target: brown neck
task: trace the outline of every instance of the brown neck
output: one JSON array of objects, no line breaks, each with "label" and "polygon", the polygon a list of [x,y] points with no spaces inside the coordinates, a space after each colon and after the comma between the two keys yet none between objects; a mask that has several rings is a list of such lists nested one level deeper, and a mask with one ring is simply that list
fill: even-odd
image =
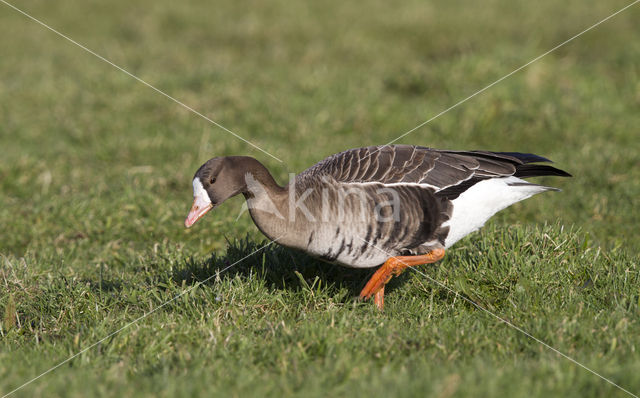
[{"label": "brown neck", "polygon": [[242,189],[239,191],[247,198],[251,197],[256,194],[257,189],[256,184],[263,188],[268,194],[281,194],[287,191],[278,184],[265,166],[257,160],[251,157],[239,156],[229,157],[232,162],[234,171],[236,174],[236,178],[242,181]]},{"label": "brown neck", "polygon": [[243,157],[234,168],[238,174],[235,178],[241,178],[244,185],[241,191],[247,202],[249,212],[256,225],[265,235],[271,239],[275,239],[282,238],[288,227],[285,217],[288,215],[288,189],[277,184],[273,177],[265,167],[259,162],[253,158]]}]

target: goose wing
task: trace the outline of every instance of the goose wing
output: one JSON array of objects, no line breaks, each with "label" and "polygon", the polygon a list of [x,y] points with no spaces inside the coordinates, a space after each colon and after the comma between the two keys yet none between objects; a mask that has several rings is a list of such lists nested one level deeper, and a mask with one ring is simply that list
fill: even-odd
[{"label": "goose wing", "polygon": [[[386,185],[420,185],[431,189],[440,196],[452,199],[477,182],[489,178],[518,176],[518,170],[528,163],[550,161],[537,155],[511,152],[459,151],[438,150],[421,146],[393,145],[391,146],[376,146],[352,149],[330,156],[301,174],[311,176],[328,175],[340,183],[378,183]],[[541,171],[536,175],[548,175],[549,169],[561,171],[550,166],[528,165],[529,174],[522,176],[534,176],[536,170]]]}]

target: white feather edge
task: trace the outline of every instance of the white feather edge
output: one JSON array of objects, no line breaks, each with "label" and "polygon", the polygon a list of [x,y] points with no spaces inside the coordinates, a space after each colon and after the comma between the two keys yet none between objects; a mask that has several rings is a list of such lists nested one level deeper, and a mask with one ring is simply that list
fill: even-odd
[{"label": "white feather edge", "polygon": [[430,188],[437,192],[445,188],[441,188],[430,184],[422,183],[405,182],[389,183],[374,181],[361,182],[359,181],[341,181],[335,180],[339,183],[343,185],[379,185],[387,187],[402,186],[418,186],[424,188]]}]

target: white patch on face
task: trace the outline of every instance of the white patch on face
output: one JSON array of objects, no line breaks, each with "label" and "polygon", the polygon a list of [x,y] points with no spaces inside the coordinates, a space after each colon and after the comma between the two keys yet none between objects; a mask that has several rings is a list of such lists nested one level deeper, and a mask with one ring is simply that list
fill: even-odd
[{"label": "white patch on face", "polygon": [[205,206],[211,204],[208,193],[207,193],[199,179],[199,178],[195,177],[192,183],[193,185],[193,191],[194,199],[196,199],[198,203]]}]

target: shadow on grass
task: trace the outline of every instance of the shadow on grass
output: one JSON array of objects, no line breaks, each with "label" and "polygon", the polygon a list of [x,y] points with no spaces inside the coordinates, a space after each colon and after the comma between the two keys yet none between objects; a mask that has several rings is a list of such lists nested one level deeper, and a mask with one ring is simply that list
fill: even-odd
[{"label": "shadow on grass", "polygon": [[[158,274],[152,270],[166,269],[162,262],[148,264],[139,270],[147,275],[149,285],[156,285],[167,277],[179,285],[193,285],[204,280],[206,285],[215,285],[218,276],[223,279],[239,277],[245,279],[254,278],[263,279],[268,290],[287,290],[296,291],[319,285],[330,294],[335,294],[344,288],[348,293],[342,301],[346,302],[357,298],[361,290],[377,268],[356,269],[325,262],[300,251],[284,247],[274,243],[267,246],[268,241],[255,241],[246,237],[232,241],[227,240],[227,251],[223,254],[212,253],[208,259],[203,261],[190,258],[176,259],[176,264],[167,276]],[[100,277],[99,280],[86,280],[93,291],[107,293],[119,292],[129,284],[121,280]],[[412,277],[412,272],[405,272],[401,275],[393,277],[386,287],[386,295],[404,285]],[[425,282],[433,288],[436,298],[445,301],[453,299],[451,292],[426,278]],[[442,266],[442,263],[424,265],[420,272],[432,273],[429,268]],[[472,264],[477,263],[477,258],[467,253],[462,260]],[[482,301],[467,292],[459,292],[474,297],[474,301]],[[455,266],[450,260],[445,266]]]},{"label": "shadow on grass", "polygon": [[[310,286],[318,279],[324,287],[337,291],[345,287],[352,296],[357,296],[375,270],[371,268],[361,269],[350,268],[325,262],[310,256],[303,252],[283,247],[274,243],[260,250],[267,242],[256,242],[246,238],[228,243],[227,252],[221,256],[214,254],[206,261],[187,260],[182,266],[174,271],[172,277],[175,282],[181,284],[184,280],[188,285],[207,280],[206,285],[215,283],[216,278],[212,276],[219,272],[221,278],[232,278],[239,276],[244,278],[255,277],[265,279],[268,289],[287,289],[296,290],[305,288],[304,283]],[[390,290],[406,279],[401,277],[395,279],[389,286]]]}]

